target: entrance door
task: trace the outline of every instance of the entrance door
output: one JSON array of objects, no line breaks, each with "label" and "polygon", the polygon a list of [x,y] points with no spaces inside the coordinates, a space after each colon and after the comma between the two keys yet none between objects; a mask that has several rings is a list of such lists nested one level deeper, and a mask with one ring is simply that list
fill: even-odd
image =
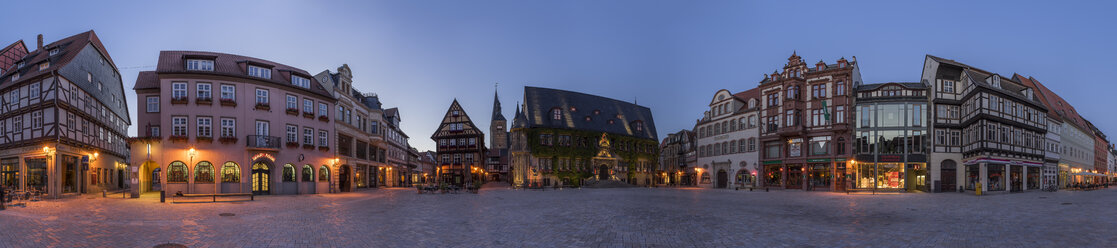
[{"label": "entrance door", "polygon": [[941,185],[939,190],[943,192],[952,192],[957,191],[957,172],[956,163],[952,160],[946,160],[941,163],[940,167],[940,176],[941,178],[940,183]]},{"label": "entrance door", "polygon": [[117,169],[117,185],[119,189],[123,189],[124,187],[124,170],[122,169]]},{"label": "entrance door", "polygon": [[607,165],[601,165],[598,170],[598,180],[608,180],[609,178],[609,169]]},{"label": "entrance door", "polygon": [[347,165],[342,165],[340,170],[339,173],[339,183],[340,191],[343,192],[351,192],[350,185],[350,178],[349,180],[350,172],[350,167]]},{"label": "entrance door", "polygon": [[717,181],[716,188],[727,188],[727,183],[728,179],[727,172],[724,170],[719,170],[717,173]]},{"label": "entrance door", "polygon": [[253,163],[252,172],[252,193],[256,195],[270,194],[270,187],[269,178],[270,172],[269,168],[266,164],[261,162]]},{"label": "entrance door", "polygon": [[788,175],[786,188],[791,189],[803,189],[803,173],[802,166],[788,166]]},{"label": "entrance door", "polygon": [[151,191],[161,191],[161,175],[160,177],[161,172],[161,168],[154,168],[152,171],[151,176],[151,180],[149,181],[149,185],[146,185],[150,192]]}]

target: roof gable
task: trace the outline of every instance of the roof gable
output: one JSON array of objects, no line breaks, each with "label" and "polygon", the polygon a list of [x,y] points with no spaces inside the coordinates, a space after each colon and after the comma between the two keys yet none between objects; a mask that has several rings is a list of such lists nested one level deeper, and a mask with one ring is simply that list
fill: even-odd
[{"label": "roof gable", "polygon": [[[484,136],[479,128],[473,123],[471,119],[460,105],[455,98],[446,112],[439,126],[432,135],[432,139],[437,139],[443,137],[466,135]],[[450,124],[460,124],[462,125],[461,129],[457,129]]]}]

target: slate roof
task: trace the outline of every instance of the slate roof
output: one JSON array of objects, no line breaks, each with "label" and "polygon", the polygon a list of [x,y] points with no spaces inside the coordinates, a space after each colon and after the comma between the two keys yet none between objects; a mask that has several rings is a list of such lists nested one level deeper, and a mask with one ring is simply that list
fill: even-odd
[{"label": "slate roof", "polygon": [[[0,78],[0,90],[14,83],[8,78],[16,72],[21,72],[20,81],[49,73],[55,69],[65,66],[77,56],[87,43],[91,44],[99,50],[113,68],[117,68],[101,42],[92,30],[78,34],[44,45],[42,49],[35,50],[27,54],[21,61],[25,61],[25,66],[17,70],[15,64],[10,68],[4,70],[4,74]],[[38,70],[38,64],[48,60],[49,58],[51,70]],[[49,51],[59,47],[59,53],[50,56]]]},{"label": "slate roof", "polygon": [[498,93],[494,92],[494,103],[492,116],[492,120],[506,120],[502,113],[501,106],[499,99]]},{"label": "slate roof", "polygon": [[[975,70],[970,68],[966,68],[964,73],[973,85],[991,90],[1000,92],[1007,95],[1012,95],[1018,101],[1028,102],[1036,106],[1041,110],[1045,112],[1048,111],[1047,106],[1034,98],[1029,99],[1019,91],[1029,88],[1014,80],[995,74],[986,74],[986,72],[979,69]],[[985,81],[991,77],[1000,77],[1000,87],[994,87]]]},{"label": "slate roof", "polygon": [[[161,51],[156,71],[160,74],[181,73],[214,75],[234,77],[269,82],[279,85],[333,99],[332,94],[319,83],[318,79],[304,70],[290,66],[266,60],[239,55],[200,51]],[[214,71],[207,71],[187,70],[185,64],[187,58],[194,58],[214,60]],[[271,79],[250,76],[246,73],[248,64],[264,67],[271,67]],[[309,89],[298,87],[291,84],[291,74],[307,78],[312,81]],[[135,89],[159,88],[158,80],[151,82],[137,82]]]},{"label": "slate roof", "polygon": [[[57,73],[71,80],[76,80],[73,75],[64,75],[71,71],[77,71],[65,69],[84,51],[87,46],[93,46],[104,59],[112,69],[111,81],[104,81],[104,83],[115,85],[123,80],[116,65],[100,40],[92,29],[45,45],[41,48],[27,54],[20,60],[26,65],[20,69],[16,64],[4,70],[4,74],[0,75],[0,89],[29,80],[34,80],[41,76],[53,73]],[[115,86],[105,85],[108,90],[97,91],[91,90],[89,84],[78,84],[81,88],[105,105],[107,109],[123,119],[127,124],[131,124],[130,114],[127,109],[127,95],[123,91],[123,85],[117,93]],[[109,103],[109,96],[114,94],[118,93],[119,100],[126,104]],[[39,70],[39,64],[49,61],[49,67],[44,70]],[[18,72],[21,77],[14,82],[10,78]],[[84,68],[84,64],[74,64],[73,68]],[[58,49],[56,54],[51,55],[50,51]]]},{"label": "slate roof", "polygon": [[[594,95],[564,90],[526,86],[524,92],[523,127],[531,128],[536,127],[570,129],[609,133],[658,140],[653,118],[649,108],[631,103]],[[551,115],[551,109],[561,109],[563,116],[560,120],[554,120]],[[637,131],[633,123],[642,122],[644,127],[642,131]]]}]

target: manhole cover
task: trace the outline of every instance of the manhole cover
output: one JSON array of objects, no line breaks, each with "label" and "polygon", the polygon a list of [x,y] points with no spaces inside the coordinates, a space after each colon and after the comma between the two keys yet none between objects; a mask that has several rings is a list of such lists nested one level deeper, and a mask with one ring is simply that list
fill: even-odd
[{"label": "manhole cover", "polygon": [[163,243],[165,244],[160,244],[153,247],[155,248],[186,248],[187,246],[181,244],[171,243]]},{"label": "manhole cover", "polygon": [[1061,205],[1070,205],[1073,203],[1061,203]]},{"label": "manhole cover", "polygon": [[220,213],[219,216],[228,217],[235,216],[235,214],[233,213]]}]

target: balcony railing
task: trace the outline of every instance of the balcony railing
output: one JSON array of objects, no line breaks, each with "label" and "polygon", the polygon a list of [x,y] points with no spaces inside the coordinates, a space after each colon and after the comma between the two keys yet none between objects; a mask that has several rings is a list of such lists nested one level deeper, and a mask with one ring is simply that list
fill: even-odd
[{"label": "balcony railing", "polygon": [[252,148],[277,149],[279,149],[281,144],[280,138],[276,136],[254,135],[249,135],[247,138],[247,147]]}]

